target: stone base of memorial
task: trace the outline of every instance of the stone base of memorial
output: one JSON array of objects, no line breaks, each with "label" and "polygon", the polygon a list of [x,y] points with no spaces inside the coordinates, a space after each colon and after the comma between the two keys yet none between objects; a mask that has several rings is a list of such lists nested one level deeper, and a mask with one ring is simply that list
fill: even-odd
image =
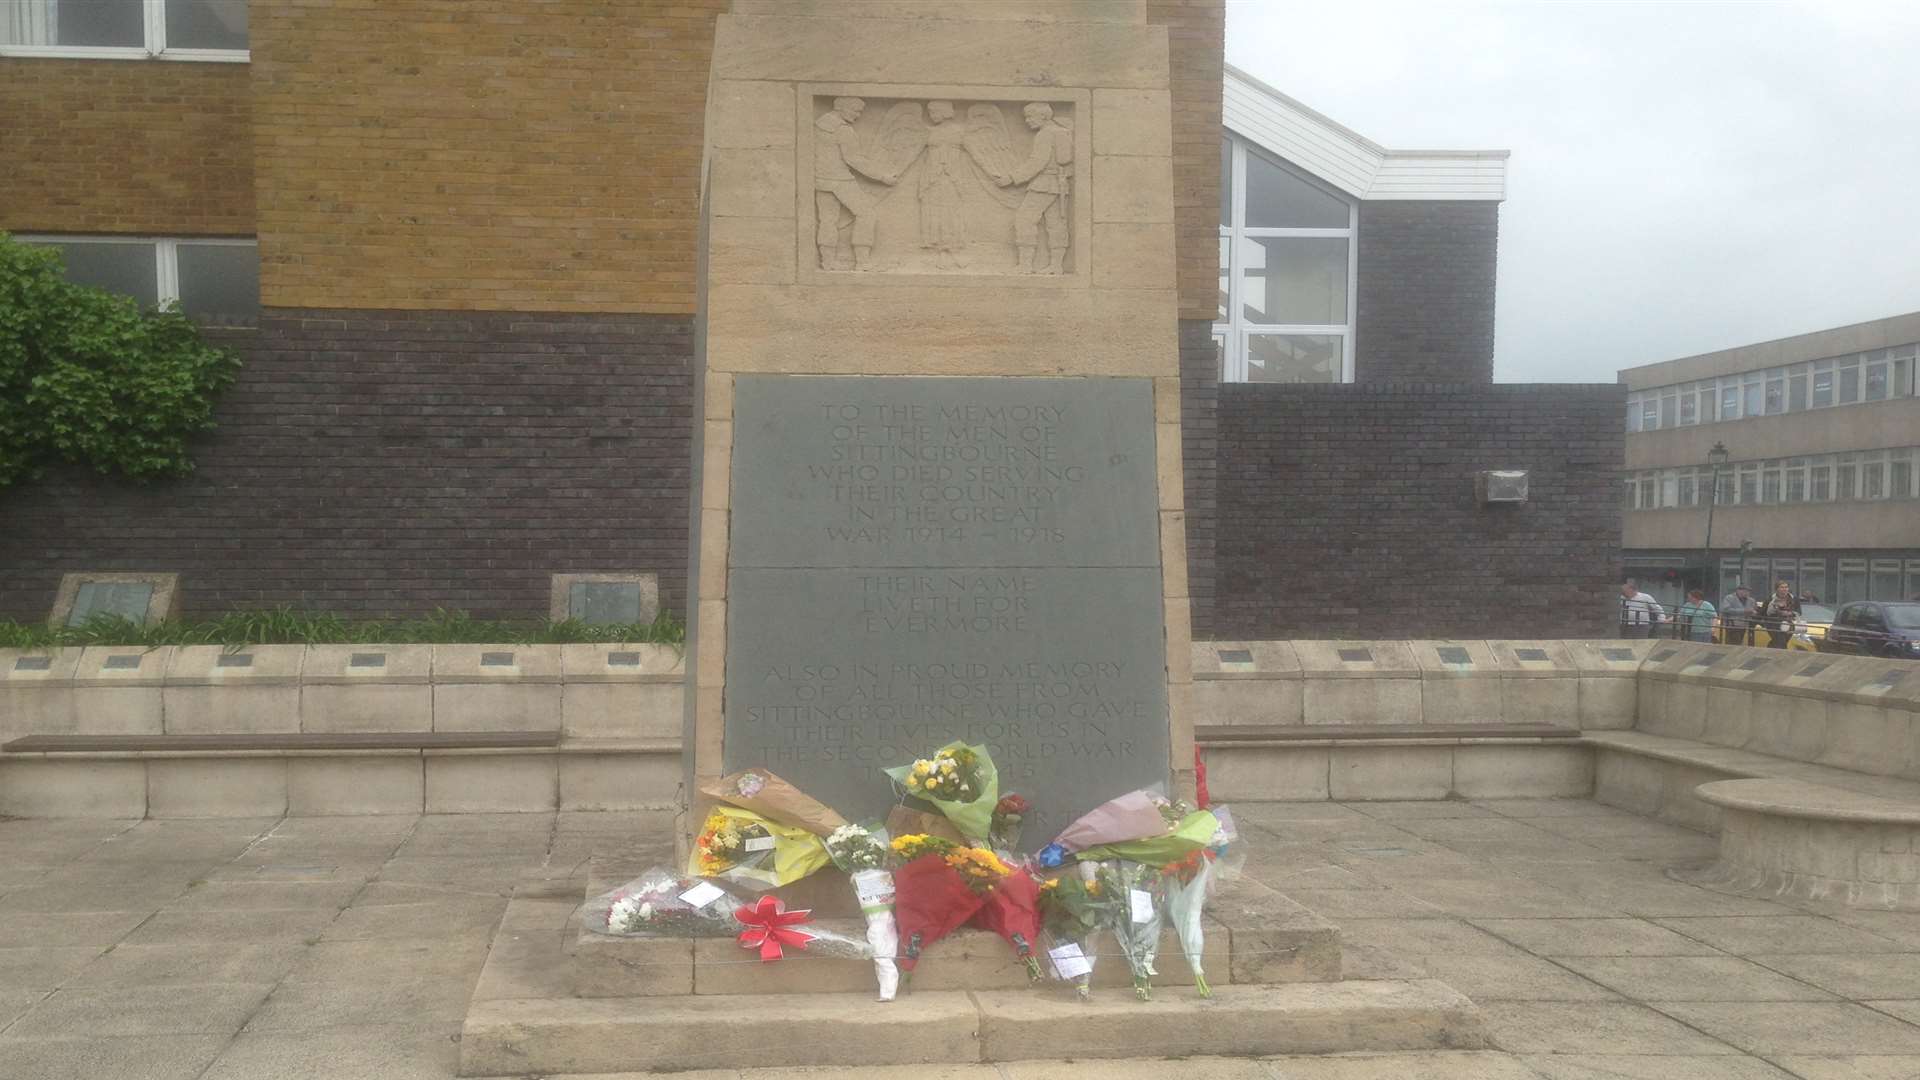
[{"label": "stone base of memorial", "polygon": [[[1092,1002],[1077,1001],[1070,983],[1028,984],[1024,969],[999,937],[967,929],[940,941],[923,955],[909,990],[888,1004],[876,1001],[872,961],[808,957],[802,950],[767,964],[729,938],[621,938],[588,932],[580,923],[585,902],[646,870],[649,856],[596,856],[583,894],[577,880],[523,885],[506,909],[471,1001],[462,1034],[460,1076],[479,1076],[794,1066],[942,1064],[1033,1059],[1474,1049],[1487,1045],[1478,1010],[1468,998],[1435,980],[1342,980],[1339,929],[1264,885],[1242,878],[1208,902],[1206,967],[1215,990],[1211,1000],[1197,995],[1172,935],[1164,937],[1154,1000],[1136,1001],[1124,961],[1106,956],[1096,965]],[[858,920],[826,918],[822,924],[857,937]]]}]

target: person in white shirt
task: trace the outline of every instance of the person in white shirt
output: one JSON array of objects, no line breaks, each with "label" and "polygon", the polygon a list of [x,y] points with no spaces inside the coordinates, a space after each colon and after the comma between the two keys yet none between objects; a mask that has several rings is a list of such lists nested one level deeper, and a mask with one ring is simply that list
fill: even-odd
[{"label": "person in white shirt", "polygon": [[1644,639],[1654,635],[1656,626],[1665,620],[1664,609],[1653,597],[1638,590],[1636,582],[1630,579],[1621,586],[1621,637],[1628,639]]}]

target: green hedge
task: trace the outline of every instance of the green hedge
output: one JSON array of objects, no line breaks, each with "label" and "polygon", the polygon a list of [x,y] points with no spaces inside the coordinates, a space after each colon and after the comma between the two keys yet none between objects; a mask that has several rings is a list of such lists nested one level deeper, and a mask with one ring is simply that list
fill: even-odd
[{"label": "green hedge", "polygon": [[685,640],[685,627],[674,614],[664,611],[652,623],[588,624],[574,620],[506,621],[476,619],[461,611],[441,610],[426,618],[350,620],[334,614],[282,609],[234,612],[211,620],[169,620],[145,624],[121,617],[97,615],[72,628],[0,620],[0,648],[34,649],[85,645],[220,645],[230,647],[271,644],[408,644],[453,643],[498,644],[650,643],[680,646]]}]

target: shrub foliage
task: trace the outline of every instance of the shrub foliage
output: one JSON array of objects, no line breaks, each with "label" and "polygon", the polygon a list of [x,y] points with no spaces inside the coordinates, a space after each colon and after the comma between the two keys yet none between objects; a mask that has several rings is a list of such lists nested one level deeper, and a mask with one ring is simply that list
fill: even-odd
[{"label": "shrub foliage", "polygon": [[193,469],[187,444],[192,434],[210,428],[216,398],[233,380],[240,362],[233,354],[205,343],[194,324],[176,309],[142,312],[133,299],[66,281],[57,250],[23,245],[0,232],[0,489],[38,474],[49,464],[70,463],[141,482],[185,475]]},{"label": "shrub foliage", "polygon": [[502,644],[647,643],[678,645],[684,643],[685,627],[672,612],[663,610],[652,623],[589,624],[575,620],[481,620],[461,611],[439,610],[429,616],[410,619],[347,619],[333,613],[280,609],[237,611],[207,620],[169,620],[145,623],[116,616],[97,615],[74,627],[60,627],[0,620],[0,648],[41,649],[65,646],[145,646],[217,644],[232,647],[262,644],[409,644],[442,643]]}]

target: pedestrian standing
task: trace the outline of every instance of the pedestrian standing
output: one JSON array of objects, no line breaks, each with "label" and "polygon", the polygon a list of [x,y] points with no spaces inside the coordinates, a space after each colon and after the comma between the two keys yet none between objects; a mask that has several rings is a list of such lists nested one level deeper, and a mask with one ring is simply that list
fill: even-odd
[{"label": "pedestrian standing", "polygon": [[1645,639],[1654,635],[1655,627],[1665,619],[1664,609],[1653,597],[1638,590],[1636,581],[1629,579],[1622,585],[1620,618],[1622,639]]},{"label": "pedestrian standing", "polygon": [[1737,586],[1733,593],[1724,596],[1719,609],[1723,629],[1722,644],[1752,644],[1752,621],[1759,614],[1757,601],[1753,598],[1748,587],[1744,583]]},{"label": "pedestrian standing", "polygon": [[1698,642],[1711,642],[1716,611],[1713,605],[1705,599],[1703,589],[1689,590],[1687,601],[1678,608],[1678,617],[1686,639]]},{"label": "pedestrian standing", "polygon": [[1763,624],[1770,634],[1769,647],[1784,649],[1792,636],[1800,611],[1800,606],[1787,582],[1781,581],[1777,583],[1774,596],[1769,599],[1762,617]]}]

